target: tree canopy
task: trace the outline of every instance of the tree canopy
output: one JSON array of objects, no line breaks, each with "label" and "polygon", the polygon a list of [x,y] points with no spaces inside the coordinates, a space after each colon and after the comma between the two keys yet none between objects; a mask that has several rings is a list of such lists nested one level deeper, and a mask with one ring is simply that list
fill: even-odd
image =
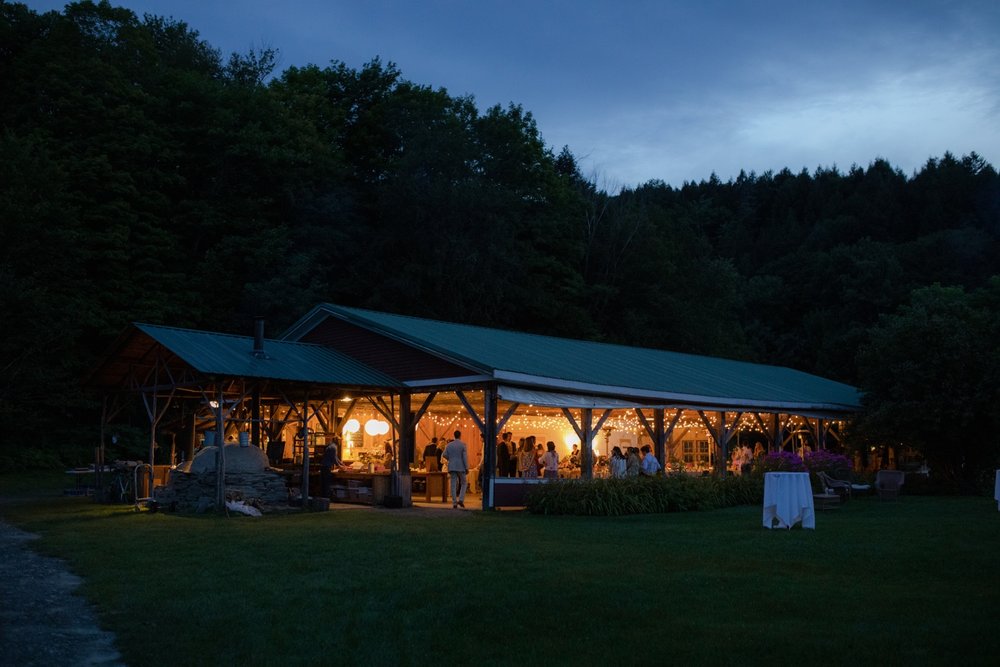
[{"label": "tree canopy", "polygon": [[80,393],[78,381],[111,341],[131,320],[248,334],[252,316],[264,316],[275,335],[317,302],[325,301],[482,325],[722,356],[793,367],[849,382],[883,396],[869,363],[859,366],[855,355],[868,340],[870,350],[893,340],[889,315],[909,321],[929,294],[964,294],[966,300],[993,292],[1000,238],[1000,180],[992,166],[977,155],[932,157],[910,176],[878,158],[865,167],[750,173],[724,183],[714,176],[675,187],[655,181],[609,193],[581,172],[571,148],[551,149],[530,111],[515,103],[489,105],[408,81],[397,66],[375,58],[357,70],[339,61],[275,71],[275,50],[223,55],[183,21],[134,13],[107,3],[79,2],[44,15],[10,2],[0,4],[0,260],[2,327],[0,339],[0,439],[4,445],[52,440],[93,416],[93,401]]}]

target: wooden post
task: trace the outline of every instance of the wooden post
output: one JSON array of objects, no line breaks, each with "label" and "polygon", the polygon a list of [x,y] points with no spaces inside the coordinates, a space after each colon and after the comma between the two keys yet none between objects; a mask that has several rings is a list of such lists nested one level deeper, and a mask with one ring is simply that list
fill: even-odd
[{"label": "wooden post", "polygon": [[410,392],[400,393],[399,408],[399,444],[397,454],[396,488],[395,495],[401,496],[403,506],[408,507],[412,505],[412,482],[410,474],[410,465],[415,447],[416,427],[411,409],[411,396]]},{"label": "wooden post", "polygon": [[482,482],[482,510],[493,510],[492,487],[492,482],[495,476],[496,460],[496,442],[498,433],[497,414],[497,392],[495,386],[491,385],[484,389],[484,414],[482,435],[483,441],[483,458],[480,464],[480,475]]},{"label": "wooden post", "polygon": [[216,396],[217,404],[215,412],[216,422],[216,445],[217,449],[216,456],[216,511],[220,513],[226,513],[225,498],[225,454],[224,449],[225,445],[224,436],[224,397],[221,382],[218,386]]},{"label": "wooden post", "polygon": [[309,508],[309,486],[310,462],[308,422],[309,416],[309,400],[307,394],[304,400],[304,408],[302,414],[303,461],[303,468],[301,492],[303,511]]},{"label": "wooden post", "polygon": [[581,471],[581,479],[592,479],[593,475],[593,452],[592,443],[593,437],[592,408],[584,408],[581,410],[582,416]]},{"label": "wooden post", "polygon": [[664,424],[665,412],[663,408],[656,408],[654,412],[654,453],[665,473],[667,469],[667,461],[665,455],[665,431]]}]

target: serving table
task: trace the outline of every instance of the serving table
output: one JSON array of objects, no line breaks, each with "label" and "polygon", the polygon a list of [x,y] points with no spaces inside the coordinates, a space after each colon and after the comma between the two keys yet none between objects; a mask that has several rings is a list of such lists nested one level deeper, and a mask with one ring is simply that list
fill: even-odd
[{"label": "serving table", "polygon": [[770,529],[776,524],[778,528],[789,528],[799,521],[803,528],[815,529],[815,510],[812,490],[808,472],[771,472],[765,474],[763,509],[763,526]]},{"label": "serving table", "polygon": [[433,496],[440,492],[442,502],[448,502],[449,486],[448,472],[432,471],[411,471],[410,476],[412,480],[421,479],[425,480],[425,502],[431,502]]}]

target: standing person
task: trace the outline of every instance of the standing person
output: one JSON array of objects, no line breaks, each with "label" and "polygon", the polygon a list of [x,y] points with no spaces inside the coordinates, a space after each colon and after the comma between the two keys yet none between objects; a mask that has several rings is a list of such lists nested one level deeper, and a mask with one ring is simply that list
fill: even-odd
[{"label": "standing person", "polygon": [[648,476],[654,476],[663,468],[652,452],[652,448],[648,445],[644,445],[641,450],[643,454],[641,465],[641,474]]},{"label": "standing person", "polygon": [[544,467],[544,464],[542,459],[545,453],[545,449],[541,443],[537,443],[535,450],[535,458],[536,476],[541,478]]},{"label": "standing person", "polygon": [[612,478],[624,478],[626,475],[626,471],[627,461],[620,447],[616,445],[612,450],[610,461],[610,474]]},{"label": "standing person", "polygon": [[626,477],[636,477],[640,474],[641,464],[638,452],[638,448],[632,447],[627,447],[626,468]]},{"label": "standing person", "polygon": [[521,478],[532,478],[536,477],[536,464],[533,443],[532,445],[533,436],[525,439],[525,441],[518,456],[518,467]]},{"label": "standing person", "polygon": [[321,475],[321,491],[323,497],[329,498],[331,493],[333,468],[339,470],[345,468],[339,455],[339,448],[341,441],[339,436],[333,436],[330,443],[325,448],[321,461],[320,473]]},{"label": "standing person", "polygon": [[510,442],[511,453],[508,472],[510,477],[514,478],[519,476],[519,455],[524,445],[524,438],[519,438],[516,447],[513,443],[513,441]]},{"label": "standing person", "polygon": [[425,446],[423,453],[423,460],[426,471],[436,471],[440,470],[440,462],[441,452],[438,446],[438,437],[433,437],[430,443]]},{"label": "standing person", "polygon": [[554,442],[548,441],[546,444],[547,451],[542,456],[543,474],[546,479],[558,479],[559,456],[556,451]]},{"label": "standing person", "polygon": [[451,495],[453,503],[453,508],[464,507],[464,499],[468,484],[467,476],[468,466],[468,451],[467,446],[461,439],[461,432],[456,430],[454,434],[454,439],[449,442],[442,453],[442,458],[447,461],[450,480]]},{"label": "standing person", "polygon": [[512,435],[509,431],[502,434],[500,442],[497,445],[497,458],[498,476],[507,477],[510,470],[511,444],[510,440]]}]

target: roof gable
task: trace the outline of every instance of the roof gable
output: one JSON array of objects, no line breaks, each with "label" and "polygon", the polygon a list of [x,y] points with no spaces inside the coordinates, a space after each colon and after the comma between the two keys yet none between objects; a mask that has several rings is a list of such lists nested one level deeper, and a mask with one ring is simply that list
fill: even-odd
[{"label": "roof gable", "polygon": [[[310,315],[329,313],[358,325],[392,337],[456,363],[491,370],[497,379],[530,384],[534,378],[549,386],[621,395],[657,397],[679,401],[730,403],[780,408],[854,411],[860,407],[859,391],[849,385],[788,368],[652,349],[561,338],[438,321],[322,303]],[[309,315],[298,326],[308,326]]]}]

